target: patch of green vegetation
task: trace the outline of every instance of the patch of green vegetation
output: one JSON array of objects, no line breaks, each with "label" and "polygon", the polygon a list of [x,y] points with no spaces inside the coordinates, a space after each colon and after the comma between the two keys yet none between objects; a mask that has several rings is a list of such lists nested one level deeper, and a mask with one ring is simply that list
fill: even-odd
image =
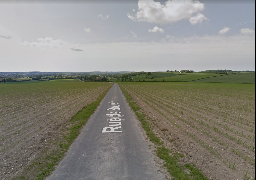
[{"label": "patch of green vegetation", "polygon": [[44,81],[30,80],[32,81],[24,81],[16,82],[12,82],[0,83],[0,85],[11,84],[27,84],[40,83]]},{"label": "patch of green vegetation", "polygon": [[[179,75],[171,77],[165,78],[165,81],[180,82],[186,82],[193,81],[199,79],[206,78],[212,76],[219,76],[219,74],[209,73],[180,73]],[[156,79],[157,81],[159,80],[157,79]]]},{"label": "patch of green vegetation", "polygon": [[[129,104],[135,113],[137,117],[141,123],[143,128],[145,131],[151,142],[158,146],[156,152],[158,157],[164,160],[165,162],[164,166],[167,167],[168,171],[173,178],[173,179],[182,180],[192,180],[190,179],[197,180],[207,180],[207,178],[196,168],[193,165],[187,164],[183,166],[179,164],[179,158],[184,156],[181,154],[175,153],[171,155],[171,150],[168,149],[163,146],[163,141],[153,133],[149,121],[146,120],[146,115],[141,112],[140,113],[140,108],[133,100],[129,93],[122,87],[120,87]],[[185,172],[185,170],[189,170],[189,173]]]},{"label": "patch of green vegetation", "polygon": [[[80,133],[80,131],[94,112],[108,91],[111,87],[108,88],[108,89],[97,98],[97,100],[79,110],[70,120],[71,127],[67,129],[65,129],[65,133],[64,137],[61,142],[58,143],[58,147],[53,151],[48,153],[46,148],[44,151],[45,156],[43,160],[41,156],[30,165],[31,166],[26,167],[26,169],[21,176],[14,178],[16,180],[31,179],[31,177],[26,177],[26,172],[33,171],[38,171],[37,176],[32,179],[42,180],[49,176],[52,171],[54,171],[55,167],[61,160],[64,157],[70,146],[74,141]],[[92,85],[96,83],[91,83]]]},{"label": "patch of green vegetation", "polygon": [[150,138],[150,142],[151,141],[158,145],[162,145],[163,143],[152,131],[150,127],[150,125],[148,121],[146,121],[145,117],[146,115],[138,111],[140,110],[140,109],[138,105],[134,102],[133,103],[132,97],[127,93],[129,92],[125,91],[121,86],[121,89],[127,100],[129,104],[132,108],[136,115],[140,121],[142,125],[142,126],[146,132],[147,136]]},{"label": "patch of green vegetation", "polygon": [[76,81],[76,82],[80,80],[78,79],[53,79],[55,80],[51,80],[49,81],[59,82],[72,81]]},{"label": "patch of green vegetation", "polygon": [[163,166],[167,167],[168,171],[174,179],[184,180],[188,180],[190,179],[188,174],[184,172],[184,169],[177,163],[177,159],[175,157],[171,156],[170,155],[171,151],[162,146],[157,148],[157,156],[165,161],[165,165]]},{"label": "patch of green vegetation", "polygon": [[136,72],[134,73],[129,73],[126,75],[130,75],[132,79],[132,81],[155,81],[155,79],[160,78],[161,78],[161,82],[163,78],[175,76],[179,74],[180,73],[166,72]]},{"label": "patch of green vegetation", "polygon": [[206,79],[202,79],[196,80],[196,82],[200,82],[215,83],[238,83],[251,84],[255,84],[255,73],[234,73],[232,74],[222,74],[216,77],[212,76],[212,77]]},{"label": "patch of green vegetation", "polygon": [[152,72],[152,76],[155,78],[161,78],[168,77],[172,77],[177,75],[180,73],[168,72]]},{"label": "patch of green vegetation", "polygon": [[[215,76],[220,76],[220,74],[212,73],[188,73],[170,72],[136,72],[132,73],[124,74],[128,77],[131,77],[131,81],[140,82],[164,82],[187,82],[194,81]],[[122,79],[118,80],[121,81],[121,80]]]},{"label": "patch of green vegetation", "polygon": [[207,180],[207,178],[196,168],[192,165],[190,164],[186,164],[185,166],[188,170],[189,168],[189,173],[192,178],[196,180]]}]

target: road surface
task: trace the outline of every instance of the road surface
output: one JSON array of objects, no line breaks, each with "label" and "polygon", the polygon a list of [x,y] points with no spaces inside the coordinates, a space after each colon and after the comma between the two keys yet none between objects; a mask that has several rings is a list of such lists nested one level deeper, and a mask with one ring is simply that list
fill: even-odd
[{"label": "road surface", "polygon": [[121,179],[128,180],[152,180],[165,179],[165,176],[159,172],[154,164],[153,154],[151,153],[140,129],[134,113],[130,108],[118,85],[119,84],[114,84],[100,104],[96,111],[90,118],[79,136],[71,146],[63,160],[60,163],[57,168],[47,179],[50,180],[62,180],[66,179],[73,180],[79,179],[94,180],[116,180]]}]

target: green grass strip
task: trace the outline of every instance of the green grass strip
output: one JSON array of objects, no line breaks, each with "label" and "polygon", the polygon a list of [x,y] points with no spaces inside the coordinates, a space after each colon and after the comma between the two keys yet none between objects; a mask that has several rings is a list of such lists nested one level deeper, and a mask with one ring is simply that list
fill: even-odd
[{"label": "green grass strip", "polygon": [[154,142],[157,145],[161,145],[164,143],[160,140],[161,139],[156,136],[155,135],[151,129],[150,126],[149,122],[145,120],[146,115],[140,112],[139,113],[140,107],[134,102],[133,102],[132,98],[128,93],[128,92],[121,87],[120,87],[130,106],[132,108],[140,122],[141,122],[143,128],[146,132],[147,136],[149,137],[150,141]]},{"label": "green grass strip", "polygon": [[[167,149],[163,146],[163,142],[159,137],[155,136],[155,135],[152,130],[150,124],[146,119],[146,115],[140,112],[140,108],[133,100],[130,94],[121,86],[120,87],[130,106],[132,108],[140,122],[141,122],[142,126],[145,131],[151,142],[158,146],[157,149],[156,153],[158,157],[164,160],[165,162],[164,166],[167,167],[168,171],[174,180],[207,180],[207,178],[202,174],[200,170],[193,166],[194,165],[187,164],[183,166],[178,163],[179,162],[179,158],[184,156],[182,154],[174,153],[174,155],[170,155],[171,151],[171,150]],[[185,170],[188,170],[189,173],[186,173]]]},{"label": "green grass strip", "polygon": [[[39,171],[38,175],[32,179],[42,180],[49,176],[51,172],[55,170],[55,166],[63,159],[70,146],[74,141],[80,133],[80,131],[94,112],[111,87],[110,87],[102,94],[97,98],[97,100],[88,105],[84,107],[80,110],[72,117],[70,121],[72,125],[68,130],[68,131],[67,135],[65,135],[61,142],[59,142],[57,150],[54,151],[48,154],[47,149],[43,151],[46,155],[47,154],[43,162],[39,158],[38,160],[33,162],[30,166],[27,167],[26,171],[30,171],[32,170]],[[22,175],[13,179],[18,180],[24,180],[31,179],[31,177],[26,177],[26,175]]]}]

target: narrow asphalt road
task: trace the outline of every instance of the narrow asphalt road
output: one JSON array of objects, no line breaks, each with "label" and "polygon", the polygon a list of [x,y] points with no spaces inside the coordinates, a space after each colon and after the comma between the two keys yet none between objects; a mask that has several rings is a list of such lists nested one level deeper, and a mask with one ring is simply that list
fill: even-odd
[{"label": "narrow asphalt road", "polygon": [[141,180],[148,179],[152,180],[165,179],[164,175],[158,171],[154,164],[153,155],[150,151],[147,143],[144,138],[134,114],[125,99],[118,85],[119,84],[114,84],[95,112],[90,118],[79,136],[71,146],[64,159],[60,163],[57,168],[47,179],[50,180],[62,180],[66,179],[73,180],[79,179],[94,180],[117,180],[122,179]]}]

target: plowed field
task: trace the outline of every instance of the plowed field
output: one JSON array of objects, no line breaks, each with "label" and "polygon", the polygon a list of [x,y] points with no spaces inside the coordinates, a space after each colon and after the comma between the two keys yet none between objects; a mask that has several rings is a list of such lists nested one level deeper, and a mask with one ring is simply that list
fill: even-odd
[{"label": "plowed field", "polygon": [[19,174],[23,171],[25,167],[29,165],[43,153],[48,153],[59,145],[57,139],[63,135],[62,129],[69,125],[70,118],[86,105],[96,100],[99,96],[110,88],[113,85],[109,83],[97,83],[71,82],[46,82],[27,84],[0,84],[0,175],[1,179],[10,179]]},{"label": "plowed field", "polygon": [[154,132],[158,136],[164,141],[166,147],[175,152],[179,152],[184,155],[180,163],[184,164],[188,163],[193,164],[198,168],[210,179],[247,179],[254,178],[255,168],[255,84],[233,84],[211,83],[162,83],[121,83],[120,86],[124,88],[132,97],[134,102],[140,107],[142,112],[147,115],[148,120],[151,124]]}]

